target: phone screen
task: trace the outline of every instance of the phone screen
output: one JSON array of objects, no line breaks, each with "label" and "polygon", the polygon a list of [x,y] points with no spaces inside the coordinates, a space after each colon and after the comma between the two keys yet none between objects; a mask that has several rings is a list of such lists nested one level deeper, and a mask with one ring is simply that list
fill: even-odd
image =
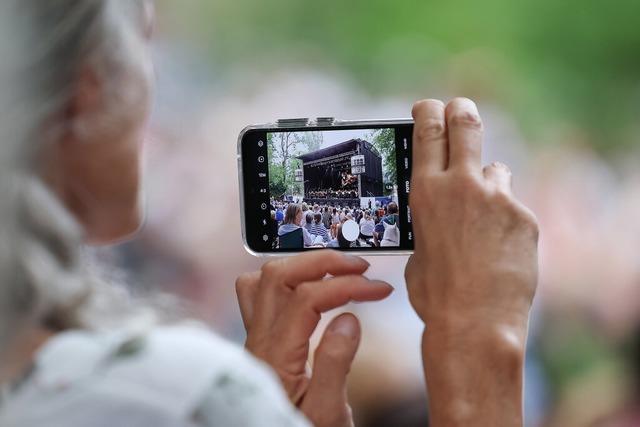
[{"label": "phone screen", "polygon": [[339,126],[304,128],[262,128],[246,130],[240,141],[240,160],[245,243],[250,252],[261,253],[297,252],[322,248],[371,253],[407,252],[414,248],[408,199],[411,167],[411,144],[413,125],[404,123],[360,126]]}]

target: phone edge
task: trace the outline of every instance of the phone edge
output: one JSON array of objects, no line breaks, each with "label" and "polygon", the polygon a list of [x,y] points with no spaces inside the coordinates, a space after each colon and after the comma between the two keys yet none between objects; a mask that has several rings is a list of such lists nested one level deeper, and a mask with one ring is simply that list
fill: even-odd
[{"label": "phone edge", "polygon": [[[257,252],[250,248],[247,241],[246,231],[246,227],[244,187],[242,160],[242,141],[246,133],[252,130],[273,128],[282,129],[289,127],[302,127],[300,126],[282,126],[277,123],[263,123],[257,124],[249,125],[242,129],[238,137],[237,144],[238,177],[239,187],[239,199],[241,214],[241,230],[243,245],[246,252],[253,256],[258,258],[281,257],[294,256],[298,254],[308,252],[305,250],[297,252]],[[308,121],[304,127],[312,128],[317,127],[324,127],[358,125],[376,125],[413,124],[415,120],[408,118],[399,118],[397,119],[372,119],[350,120],[336,120],[330,125],[320,125],[316,122]],[[394,251],[341,251],[352,255],[361,256],[406,256],[414,253],[410,250],[396,250]]]}]

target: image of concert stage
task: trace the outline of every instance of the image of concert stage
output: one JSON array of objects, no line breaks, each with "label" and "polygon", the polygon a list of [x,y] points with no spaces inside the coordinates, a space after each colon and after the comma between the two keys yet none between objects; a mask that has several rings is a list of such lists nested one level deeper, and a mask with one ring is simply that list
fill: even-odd
[{"label": "image of concert stage", "polygon": [[304,201],[313,204],[322,204],[346,206],[361,206],[363,198],[383,197],[383,181],[382,160],[380,155],[372,144],[367,141],[358,138],[345,141],[332,146],[302,155],[297,157],[302,161],[302,170],[298,180],[304,182]]}]

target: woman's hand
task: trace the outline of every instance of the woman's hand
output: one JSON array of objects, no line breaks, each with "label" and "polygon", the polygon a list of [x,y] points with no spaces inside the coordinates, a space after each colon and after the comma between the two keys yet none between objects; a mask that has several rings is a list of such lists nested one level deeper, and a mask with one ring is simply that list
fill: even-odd
[{"label": "woman's hand", "polygon": [[429,326],[429,322],[481,322],[485,324],[507,324],[514,327],[526,325],[529,309],[537,284],[537,246],[538,230],[535,216],[514,197],[511,188],[511,173],[507,167],[498,163],[481,168],[482,123],[475,104],[467,99],[455,99],[446,106],[440,101],[428,100],[417,103],[414,107],[415,128],[413,148],[413,173],[411,185],[410,202],[415,240],[415,251],[405,271],[412,303],[418,314]]},{"label": "woman's hand", "polygon": [[495,163],[483,169],[481,165],[482,123],[475,104],[467,99],[455,99],[446,106],[440,101],[428,100],[416,103],[413,109],[414,120],[413,165],[410,199],[415,248],[405,272],[411,304],[427,326],[423,341],[423,356],[430,397],[431,415],[435,425],[518,425],[521,421],[521,378],[529,311],[537,282],[537,249],[538,229],[535,216],[513,196],[511,188],[511,173],[505,165]]},{"label": "woman's hand", "polygon": [[362,259],[335,251],[321,250],[268,262],[257,272],[245,274],[238,278],[236,287],[243,319],[247,330],[246,348],[257,357],[268,363],[278,374],[290,398],[316,427],[347,427],[353,425],[351,414],[346,395],[346,378],[359,344],[360,336],[360,326],[355,316],[347,313],[338,316],[330,322],[314,355],[313,373],[308,369],[309,339],[317,326],[322,313],[354,301],[373,301],[386,298],[394,289],[385,282],[369,280],[362,275],[370,265]]}]

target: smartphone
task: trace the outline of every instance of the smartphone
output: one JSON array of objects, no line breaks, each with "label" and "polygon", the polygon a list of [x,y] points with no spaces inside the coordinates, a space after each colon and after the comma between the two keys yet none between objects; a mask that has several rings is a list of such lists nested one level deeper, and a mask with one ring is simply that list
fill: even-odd
[{"label": "smartphone", "polygon": [[359,120],[341,120],[325,117],[321,118],[280,119],[273,123],[247,126],[240,134],[238,141],[238,159],[242,229],[245,248],[254,255],[280,255],[324,248],[330,248],[365,255],[410,254],[413,249],[413,235],[408,201],[411,174],[413,121],[409,119]]}]

